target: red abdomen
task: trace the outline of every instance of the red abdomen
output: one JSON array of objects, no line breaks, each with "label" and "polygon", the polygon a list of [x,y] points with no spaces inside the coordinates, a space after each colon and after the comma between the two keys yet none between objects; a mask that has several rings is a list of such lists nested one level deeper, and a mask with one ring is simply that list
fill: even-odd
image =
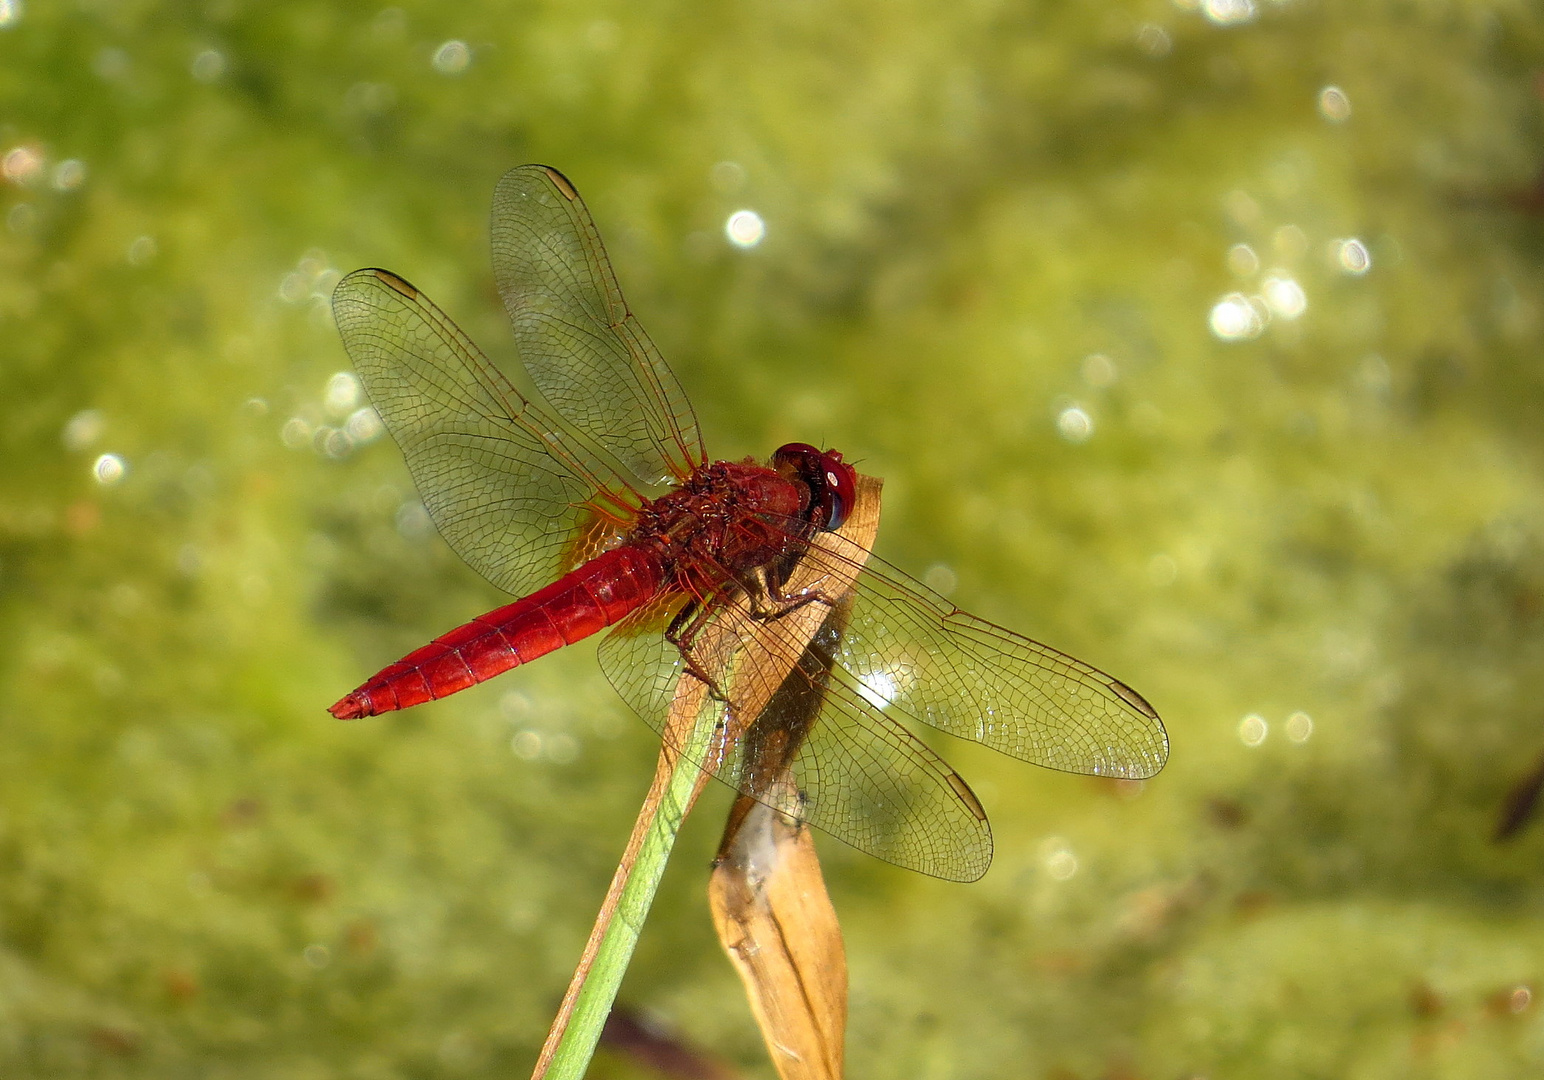
[{"label": "red abdomen", "polygon": [[452,630],[386,668],[328,710],[339,719],[351,719],[409,707],[453,693],[595,633],[615,623],[655,596],[667,577],[657,557],[637,547],[625,545],[599,555],[542,590]]}]

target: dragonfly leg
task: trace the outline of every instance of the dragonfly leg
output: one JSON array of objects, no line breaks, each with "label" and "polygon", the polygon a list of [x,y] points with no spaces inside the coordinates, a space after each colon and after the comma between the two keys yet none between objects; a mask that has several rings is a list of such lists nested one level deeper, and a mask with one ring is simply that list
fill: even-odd
[{"label": "dragonfly leg", "polygon": [[679,650],[685,663],[684,672],[704,683],[711,698],[721,702],[727,702],[728,698],[719,687],[715,679],[705,671],[694,656],[692,647],[702,630],[708,625],[713,613],[713,607],[694,599],[687,603],[672,620],[664,633],[665,640]]},{"label": "dragonfly leg", "polygon": [[[813,602],[821,603],[830,608],[834,608],[840,600],[813,588],[802,590],[795,594],[783,593],[781,583],[767,574],[764,580],[755,581],[756,588],[747,588],[748,594],[753,598],[750,614],[753,619],[764,622],[774,621],[792,613]],[[777,606],[769,608],[757,602],[758,597]]]}]

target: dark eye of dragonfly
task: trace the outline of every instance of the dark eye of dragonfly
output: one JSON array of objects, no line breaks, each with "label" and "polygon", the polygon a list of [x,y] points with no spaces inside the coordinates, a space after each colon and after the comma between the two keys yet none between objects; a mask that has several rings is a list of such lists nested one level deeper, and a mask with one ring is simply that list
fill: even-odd
[{"label": "dark eye of dragonfly", "polygon": [[830,532],[840,528],[851,511],[856,497],[854,469],[842,461],[842,454],[837,451],[822,451],[810,444],[791,443],[779,448],[773,455],[773,466],[790,472],[808,486],[811,492],[811,508],[819,508],[822,517],[821,526]]}]

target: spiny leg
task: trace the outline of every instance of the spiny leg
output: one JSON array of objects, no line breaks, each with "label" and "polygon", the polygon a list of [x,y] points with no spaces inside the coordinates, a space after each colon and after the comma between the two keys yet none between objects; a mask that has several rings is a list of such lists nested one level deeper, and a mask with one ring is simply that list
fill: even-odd
[{"label": "spiny leg", "polygon": [[[840,599],[813,588],[801,590],[797,595],[782,592],[782,581],[774,580],[773,575],[764,569],[759,576],[752,577],[750,581],[741,583],[750,598],[750,617],[759,622],[771,622],[782,618],[813,602],[823,603],[827,608],[834,608]],[[764,607],[762,601],[769,601],[777,607]]]},{"label": "spiny leg", "polygon": [[697,638],[710,622],[715,612],[716,605],[693,599],[687,603],[666,628],[664,635],[667,642],[679,650],[684,662],[683,674],[690,675],[705,684],[709,696],[716,701],[727,703],[728,699],[713,677],[704,671],[694,655],[692,648]]}]

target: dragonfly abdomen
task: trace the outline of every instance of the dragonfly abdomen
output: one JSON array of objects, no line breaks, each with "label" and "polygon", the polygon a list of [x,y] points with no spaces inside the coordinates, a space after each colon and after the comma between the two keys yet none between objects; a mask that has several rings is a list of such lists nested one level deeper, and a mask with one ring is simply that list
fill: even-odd
[{"label": "dragonfly abdomen", "polygon": [[616,623],[656,595],[666,576],[657,555],[640,547],[625,545],[601,554],[538,592],[461,625],[383,669],[359,688],[332,706],[329,711],[340,719],[352,719],[400,709],[441,698],[582,639]]}]

